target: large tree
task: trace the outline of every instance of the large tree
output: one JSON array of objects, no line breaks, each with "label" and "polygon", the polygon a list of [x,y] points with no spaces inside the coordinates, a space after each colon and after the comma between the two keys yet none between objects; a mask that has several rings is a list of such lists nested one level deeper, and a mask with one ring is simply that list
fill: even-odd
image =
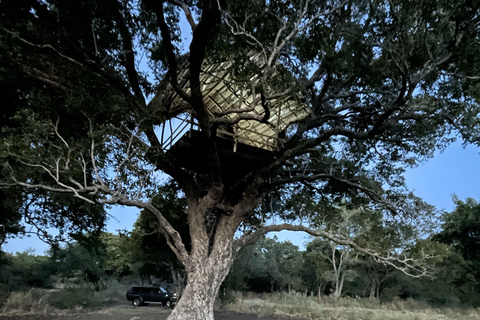
[{"label": "large tree", "polygon": [[[420,202],[405,191],[402,176],[405,166],[414,165],[448,143],[457,131],[471,140],[477,126],[475,96],[478,92],[479,4],[477,0],[384,0],[276,1],[182,0],[101,0],[5,0],[0,3],[0,78],[2,90],[7,90],[14,125],[2,129],[3,187],[13,186],[67,194],[91,204],[135,206],[154,213],[170,248],[185,268],[187,283],[183,295],[168,319],[213,319],[213,302],[239,248],[269,232],[285,229],[311,232],[381,259],[376,252],[321,229],[312,231],[305,226],[285,223],[270,225],[277,200],[305,190],[328,211],[338,200],[386,211],[385,217],[408,223],[421,213],[416,206]],[[191,243],[187,244],[160,209],[150,201],[160,188],[158,171],[169,175],[180,187],[187,206],[183,218],[188,221]],[[168,149],[162,138],[171,132],[165,121],[187,113],[195,127],[195,144],[186,149]],[[235,134],[239,127],[245,135],[251,127],[275,133],[273,144],[262,142],[253,149],[244,147]],[[311,219],[307,204],[279,214],[283,220]],[[238,153],[226,153],[217,132],[230,132],[238,143]],[[221,110],[210,110],[216,89],[222,92]],[[184,18],[192,36],[185,40],[179,16]],[[279,118],[287,108],[294,109],[287,120]],[[261,139],[263,132],[253,132],[254,139]],[[251,150],[255,156],[242,154],[243,150]],[[382,261],[392,263],[391,255]]]},{"label": "large tree", "polygon": [[[480,292],[479,280],[480,276],[479,268],[480,264],[480,203],[474,199],[468,198],[463,201],[454,196],[453,200],[456,206],[452,212],[444,212],[443,219],[442,230],[438,233],[433,235],[432,239],[451,246],[452,250],[461,255],[466,263],[458,263],[466,268],[465,276],[470,278],[467,282],[473,287],[477,294]],[[452,259],[455,257],[452,253]]]}]

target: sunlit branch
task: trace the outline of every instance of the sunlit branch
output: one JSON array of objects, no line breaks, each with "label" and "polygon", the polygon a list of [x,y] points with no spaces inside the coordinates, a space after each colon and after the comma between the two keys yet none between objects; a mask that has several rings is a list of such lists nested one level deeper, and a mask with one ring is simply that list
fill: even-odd
[{"label": "sunlit branch", "polygon": [[53,87],[59,88],[63,90],[67,90],[65,86],[61,84],[60,79],[54,75],[46,73],[33,67],[22,66],[21,68],[24,72],[30,76],[43,82]]}]

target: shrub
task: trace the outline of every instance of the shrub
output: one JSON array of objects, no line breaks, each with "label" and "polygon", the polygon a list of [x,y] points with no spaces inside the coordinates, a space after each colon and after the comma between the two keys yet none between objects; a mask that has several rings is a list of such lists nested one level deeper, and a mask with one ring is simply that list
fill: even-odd
[{"label": "shrub", "polygon": [[82,308],[89,308],[101,305],[99,304],[91,289],[86,287],[80,287],[76,288],[72,287],[73,288],[66,288],[62,290],[53,292],[48,299],[48,303],[53,307],[59,309],[72,309],[81,307]]},{"label": "shrub", "polygon": [[47,294],[45,290],[33,289],[28,290],[30,291],[22,292],[12,292],[8,297],[5,303],[1,309],[2,313],[33,313],[42,312],[48,308],[47,300],[49,295]]},{"label": "shrub", "polygon": [[95,299],[97,302],[103,305],[108,305],[120,303],[125,301],[126,297],[125,295],[127,291],[131,286],[131,285],[118,282],[118,281],[114,280],[109,282],[104,285],[104,289],[94,293]]}]

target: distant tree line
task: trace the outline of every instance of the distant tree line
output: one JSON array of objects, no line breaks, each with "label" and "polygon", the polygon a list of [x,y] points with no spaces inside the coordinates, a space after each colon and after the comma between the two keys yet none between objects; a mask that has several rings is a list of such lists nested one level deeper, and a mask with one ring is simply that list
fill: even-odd
[{"label": "distant tree line", "polygon": [[[432,234],[428,239],[416,241],[405,254],[415,258],[416,251],[431,251],[431,273],[422,277],[412,277],[391,266],[376,262],[370,256],[316,237],[306,244],[306,251],[300,251],[298,247],[288,241],[282,242],[275,238],[264,238],[241,250],[220,292],[220,298],[230,300],[235,292],[297,292],[317,297],[320,301],[326,294],[336,298],[344,296],[378,299],[385,301],[411,298],[421,300],[436,306],[443,305],[480,305],[480,203],[470,198],[463,201],[455,198],[456,209],[443,214],[441,230]],[[35,255],[31,249],[14,255],[0,251],[0,298],[3,302],[11,291],[27,290],[32,287],[49,288],[60,285],[68,286],[89,285],[93,291],[108,285],[108,281],[113,279],[133,283],[152,284],[165,283],[181,288],[184,284],[184,273],[179,263],[166,247],[165,240],[155,230],[155,218],[145,211],[140,214],[133,231],[114,234],[105,232],[89,233],[64,246],[52,246],[46,256]],[[367,235],[360,232],[356,220],[362,211],[356,210],[343,210],[343,220],[337,220],[337,232],[345,234],[355,226],[357,239]],[[157,206],[167,205],[174,211],[184,204],[171,202],[168,191],[162,197],[157,199]],[[368,231],[381,233],[376,227]],[[382,227],[384,238],[387,231]],[[376,240],[373,234],[371,240]]]}]

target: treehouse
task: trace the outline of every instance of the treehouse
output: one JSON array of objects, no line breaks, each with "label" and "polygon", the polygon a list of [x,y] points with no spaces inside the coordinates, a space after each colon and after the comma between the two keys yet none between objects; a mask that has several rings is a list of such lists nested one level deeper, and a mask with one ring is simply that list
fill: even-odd
[{"label": "treehouse", "polygon": [[[301,96],[290,87],[281,88],[275,83],[286,83],[285,78],[289,76],[288,71],[278,64],[269,79],[262,80],[253,70],[262,68],[262,59],[257,55],[252,55],[246,64],[242,65],[243,71],[238,65],[227,59],[219,61],[207,60],[202,64],[200,80],[204,103],[209,116],[215,120],[212,130],[222,165],[222,173],[227,176],[225,180],[233,180],[250,172],[262,164],[267,163],[273,159],[275,151],[280,148],[288,126],[306,117],[309,111],[301,100]],[[163,147],[176,156],[182,167],[199,172],[204,172],[208,167],[205,137],[199,131],[191,106],[185,101],[169,85],[163,99],[163,108],[169,113],[169,120],[162,125],[159,133]],[[187,75],[188,70],[186,62],[180,69],[179,86],[185,93],[190,94],[190,85]],[[237,122],[238,116],[245,118]]]}]

